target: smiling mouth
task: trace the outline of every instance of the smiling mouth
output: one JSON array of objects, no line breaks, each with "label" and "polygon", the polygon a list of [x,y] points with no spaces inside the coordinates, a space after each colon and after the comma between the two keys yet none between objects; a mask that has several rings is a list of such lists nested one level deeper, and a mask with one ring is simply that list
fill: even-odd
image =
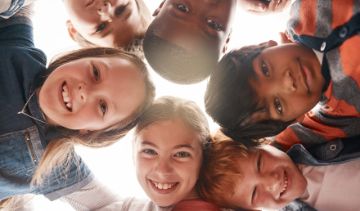
[{"label": "smiling mouth", "polygon": [[62,85],[62,90],[61,95],[62,93],[62,99],[66,109],[70,112],[72,112],[72,105],[71,100],[72,100],[70,95],[69,93],[69,89],[65,80]]},{"label": "smiling mouth", "polygon": [[283,185],[282,189],[280,193],[280,197],[285,193],[288,187],[288,177],[286,171],[284,171],[283,184]]},{"label": "smiling mouth", "polygon": [[178,182],[170,183],[164,183],[156,182],[152,180],[149,180],[152,186],[157,192],[162,193],[169,193],[176,189],[176,187],[177,187],[179,183]]}]

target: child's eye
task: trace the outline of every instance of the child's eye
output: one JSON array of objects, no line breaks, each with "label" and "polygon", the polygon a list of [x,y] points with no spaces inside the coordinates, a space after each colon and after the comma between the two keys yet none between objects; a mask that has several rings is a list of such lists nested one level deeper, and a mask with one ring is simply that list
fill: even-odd
[{"label": "child's eye", "polygon": [[99,24],[96,28],[96,32],[94,33],[98,33],[103,31],[107,26],[107,22],[103,22]]},{"label": "child's eye", "polygon": [[261,63],[261,70],[263,74],[267,77],[271,76],[270,75],[269,70],[267,65],[263,60]]},{"label": "child's eye", "polygon": [[180,158],[184,158],[191,157],[191,154],[189,152],[181,151],[179,152],[178,152],[173,156]]},{"label": "child's eye", "polygon": [[99,81],[101,76],[100,71],[95,65],[92,65],[93,69],[92,67],[93,76],[95,80],[95,81]]},{"label": "child's eye", "polygon": [[156,151],[152,149],[143,149],[141,152],[147,155],[157,155]]},{"label": "child's eye", "polygon": [[119,6],[116,8],[114,14],[115,12],[115,16],[119,17],[120,16],[123,14],[127,7],[129,3],[125,4],[127,5],[123,5]]},{"label": "child's eye", "polygon": [[207,24],[208,26],[216,31],[224,31],[224,26],[216,21],[212,19],[209,18],[205,21],[207,21]]},{"label": "child's eye", "polygon": [[261,0],[259,1],[265,5],[269,5],[270,4],[272,0]]},{"label": "child's eye", "polygon": [[106,102],[104,100],[100,100],[99,107],[101,112],[104,117],[106,113],[108,108]]},{"label": "child's eye", "polygon": [[283,108],[279,99],[280,98],[275,98],[274,101],[274,106],[277,113],[281,115],[283,112]]},{"label": "child's eye", "polygon": [[178,10],[184,13],[188,13],[189,12],[189,8],[184,4],[177,4],[176,7]]}]

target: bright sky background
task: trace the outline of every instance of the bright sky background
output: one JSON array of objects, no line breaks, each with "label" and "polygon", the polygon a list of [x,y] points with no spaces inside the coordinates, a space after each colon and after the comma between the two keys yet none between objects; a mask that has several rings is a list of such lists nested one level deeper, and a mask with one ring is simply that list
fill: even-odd
[{"label": "bright sky background", "polygon": [[[137,183],[132,159],[131,136],[130,134],[117,143],[109,147],[101,149],[88,149],[80,148],[77,150],[98,178],[107,185],[115,192],[124,197],[131,196],[146,197],[141,188]],[[35,45],[46,53],[49,61],[52,57],[58,53],[76,48],[77,46],[69,37],[66,30],[65,23],[67,16],[62,0],[37,0],[33,21],[34,25],[34,29]],[[261,16],[250,14],[238,9],[237,14],[237,18],[232,28],[232,34],[230,44],[230,48],[237,48],[244,45],[260,43],[270,39],[279,40],[278,32],[283,31],[285,27],[287,10],[281,14]],[[151,71],[152,78],[156,86],[157,96],[172,95],[189,99],[197,102],[199,106],[203,108],[203,97],[207,81],[202,82],[194,85],[179,85],[166,81]],[[51,202],[41,196],[35,196],[36,206],[35,210],[40,211],[57,210],[62,211],[73,210],[70,206],[60,201]],[[144,0],[149,7],[151,12],[160,4],[161,0]],[[209,119],[210,124],[213,131],[218,127]]]}]

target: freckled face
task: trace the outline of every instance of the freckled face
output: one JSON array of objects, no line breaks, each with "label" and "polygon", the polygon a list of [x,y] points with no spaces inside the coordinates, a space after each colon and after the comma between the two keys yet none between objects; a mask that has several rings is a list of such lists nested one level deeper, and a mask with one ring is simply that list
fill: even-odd
[{"label": "freckled face", "polygon": [[84,58],[67,63],[55,69],[49,76],[44,83],[39,92],[39,100],[40,108],[44,113],[48,122],[53,125],[59,125],[71,129],[77,130],[81,129],[88,130],[100,130],[111,126],[129,117],[141,104],[145,98],[145,86],[143,76],[136,66],[124,59],[115,57],[109,57],[107,58]]},{"label": "freckled face", "polygon": [[253,151],[250,151],[247,157],[237,161],[240,171],[244,175],[238,181],[235,187],[235,191],[234,195],[228,197],[228,202],[237,207],[251,210],[274,209],[279,209],[285,206],[289,203],[297,198],[301,197],[305,190],[307,183],[304,177],[298,168],[290,158],[283,152],[272,146],[263,146]]},{"label": "freckled face", "polygon": [[184,199],[193,193],[195,184],[198,178],[202,157],[202,148],[200,143],[198,134],[188,126],[180,119],[173,119],[154,123],[141,130],[135,141],[134,148],[134,154],[138,181],[151,200],[160,206],[168,206],[173,205]]},{"label": "freckled face", "polygon": [[110,47],[122,47],[128,45],[133,38],[145,32],[136,0],[109,0],[104,2],[104,0],[65,0],[64,2],[69,15],[70,20],[77,32],[83,36],[87,40],[99,46]]},{"label": "freckled face", "polygon": [[319,102],[323,87],[325,82],[321,72],[320,64],[314,52],[300,45],[293,43],[270,47],[262,51],[253,61],[253,68],[257,77],[250,82],[258,96],[261,110],[261,112],[255,114],[253,120],[257,121],[267,119],[279,120],[285,122],[294,120],[309,111]]}]

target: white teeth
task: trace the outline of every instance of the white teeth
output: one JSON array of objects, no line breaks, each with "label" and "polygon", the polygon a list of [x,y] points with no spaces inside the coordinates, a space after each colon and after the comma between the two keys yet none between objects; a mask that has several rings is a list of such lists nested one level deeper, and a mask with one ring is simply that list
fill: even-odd
[{"label": "white teeth", "polygon": [[166,190],[172,188],[175,184],[176,183],[169,184],[171,183],[159,183],[153,182],[153,183],[158,189],[162,190]]},{"label": "white teeth", "polygon": [[288,184],[288,179],[286,173],[284,176],[284,185],[282,190],[280,194],[284,193],[286,191]]},{"label": "white teeth", "polygon": [[62,87],[62,95],[65,106],[71,111],[72,108],[71,99],[69,95],[68,87],[67,86],[65,82]]}]

